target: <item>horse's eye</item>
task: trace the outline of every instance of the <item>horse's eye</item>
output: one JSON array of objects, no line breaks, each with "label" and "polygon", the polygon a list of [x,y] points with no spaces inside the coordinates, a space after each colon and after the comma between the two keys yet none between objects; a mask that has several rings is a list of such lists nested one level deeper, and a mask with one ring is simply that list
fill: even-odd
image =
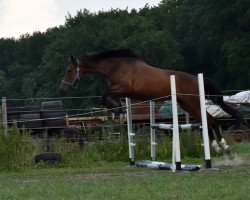
[{"label": "horse's eye", "polygon": [[67,69],[67,72],[71,73],[69,72],[73,71],[71,69]]}]

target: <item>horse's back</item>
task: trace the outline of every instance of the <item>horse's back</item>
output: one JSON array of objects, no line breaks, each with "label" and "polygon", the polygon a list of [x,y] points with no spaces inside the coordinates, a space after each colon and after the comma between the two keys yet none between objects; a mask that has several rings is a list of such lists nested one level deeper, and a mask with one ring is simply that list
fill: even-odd
[{"label": "horse's back", "polygon": [[[176,87],[177,93],[180,92],[184,93],[187,92],[193,94],[197,94],[198,92],[198,81],[197,77],[191,74],[185,72],[179,71],[170,70],[157,68],[152,66],[148,65],[149,68],[151,68],[151,70],[148,77],[149,77],[150,80],[153,76],[153,74],[157,75],[159,76],[156,76],[157,79],[162,80],[162,84],[167,84],[170,90],[170,79],[171,75],[175,75],[176,79]],[[152,72],[155,71],[155,73]]]},{"label": "horse's back", "polygon": [[176,76],[176,85],[177,93],[188,93],[197,94],[198,90],[197,89],[197,78],[190,74],[184,72],[157,68],[140,61],[136,63],[126,79],[132,80],[132,90],[135,94],[139,94],[138,98],[144,99],[148,99],[165,97],[169,96],[171,92],[170,79],[171,74]]}]

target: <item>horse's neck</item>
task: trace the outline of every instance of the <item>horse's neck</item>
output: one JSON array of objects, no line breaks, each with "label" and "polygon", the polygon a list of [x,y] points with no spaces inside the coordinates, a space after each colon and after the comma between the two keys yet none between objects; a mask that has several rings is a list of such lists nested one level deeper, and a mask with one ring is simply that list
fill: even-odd
[{"label": "horse's neck", "polygon": [[122,61],[122,59],[114,58],[112,59],[106,59],[98,62],[93,65],[94,73],[98,73],[103,75],[107,77],[107,78],[110,77],[111,74],[119,68],[120,64]]}]

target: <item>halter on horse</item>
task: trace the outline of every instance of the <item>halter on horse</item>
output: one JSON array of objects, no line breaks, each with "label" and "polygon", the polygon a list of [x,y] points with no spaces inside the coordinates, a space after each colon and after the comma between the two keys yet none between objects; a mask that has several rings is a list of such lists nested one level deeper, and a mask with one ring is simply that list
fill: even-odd
[{"label": "halter on horse", "polygon": [[[197,122],[201,121],[200,107],[197,77],[187,73],[179,71],[165,70],[153,67],[144,62],[135,52],[130,49],[126,49],[124,50],[113,50],[85,56],[79,59],[77,59],[71,56],[71,61],[66,71],[60,86],[60,91],[64,93],[73,88],[77,87],[78,83],[82,77],[88,73],[97,73],[101,74],[106,78],[108,85],[106,96],[113,97],[127,97],[139,100],[150,100],[165,97],[161,100],[167,99],[170,94],[170,75],[176,75],[176,82],[177,100],[180,106],[194,118]],[[240,113],[223,102],[223,100],[221,92],[216,84],[210,80],[206,79],[204,81],[206,94],[210,95],[209,97],[214,103],[219,105],[229,114],[236,119],[238,123],[246,124]],[[209,132],[209,137],[216,152],[220,153],[221,149],[218,144],[213,134],[213,129],[216,134],[218,140],[224,151],[229,152],[229,147],[224,139],[221,135],[216,119],[207,113]]]}]

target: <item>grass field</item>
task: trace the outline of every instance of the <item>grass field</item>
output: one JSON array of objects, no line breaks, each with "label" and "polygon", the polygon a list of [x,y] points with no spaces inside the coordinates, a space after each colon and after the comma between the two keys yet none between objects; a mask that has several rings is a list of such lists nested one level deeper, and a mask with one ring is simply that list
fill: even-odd
[{"label": "grass field", "polygon": [[129,167],[123,162],[99,162],[80,168],[37,167],[27,170],[11,172],[0,172],[0,199],[95,199],[174,199],[250,199],[250,144],[235,145],[234,151],[239,153],[238,157],[233,162],[224,160],[217,158],[213,158],[213,163],[221,170],[217,171],[183,172],[173,173],[169,171],[145,168]]}]

